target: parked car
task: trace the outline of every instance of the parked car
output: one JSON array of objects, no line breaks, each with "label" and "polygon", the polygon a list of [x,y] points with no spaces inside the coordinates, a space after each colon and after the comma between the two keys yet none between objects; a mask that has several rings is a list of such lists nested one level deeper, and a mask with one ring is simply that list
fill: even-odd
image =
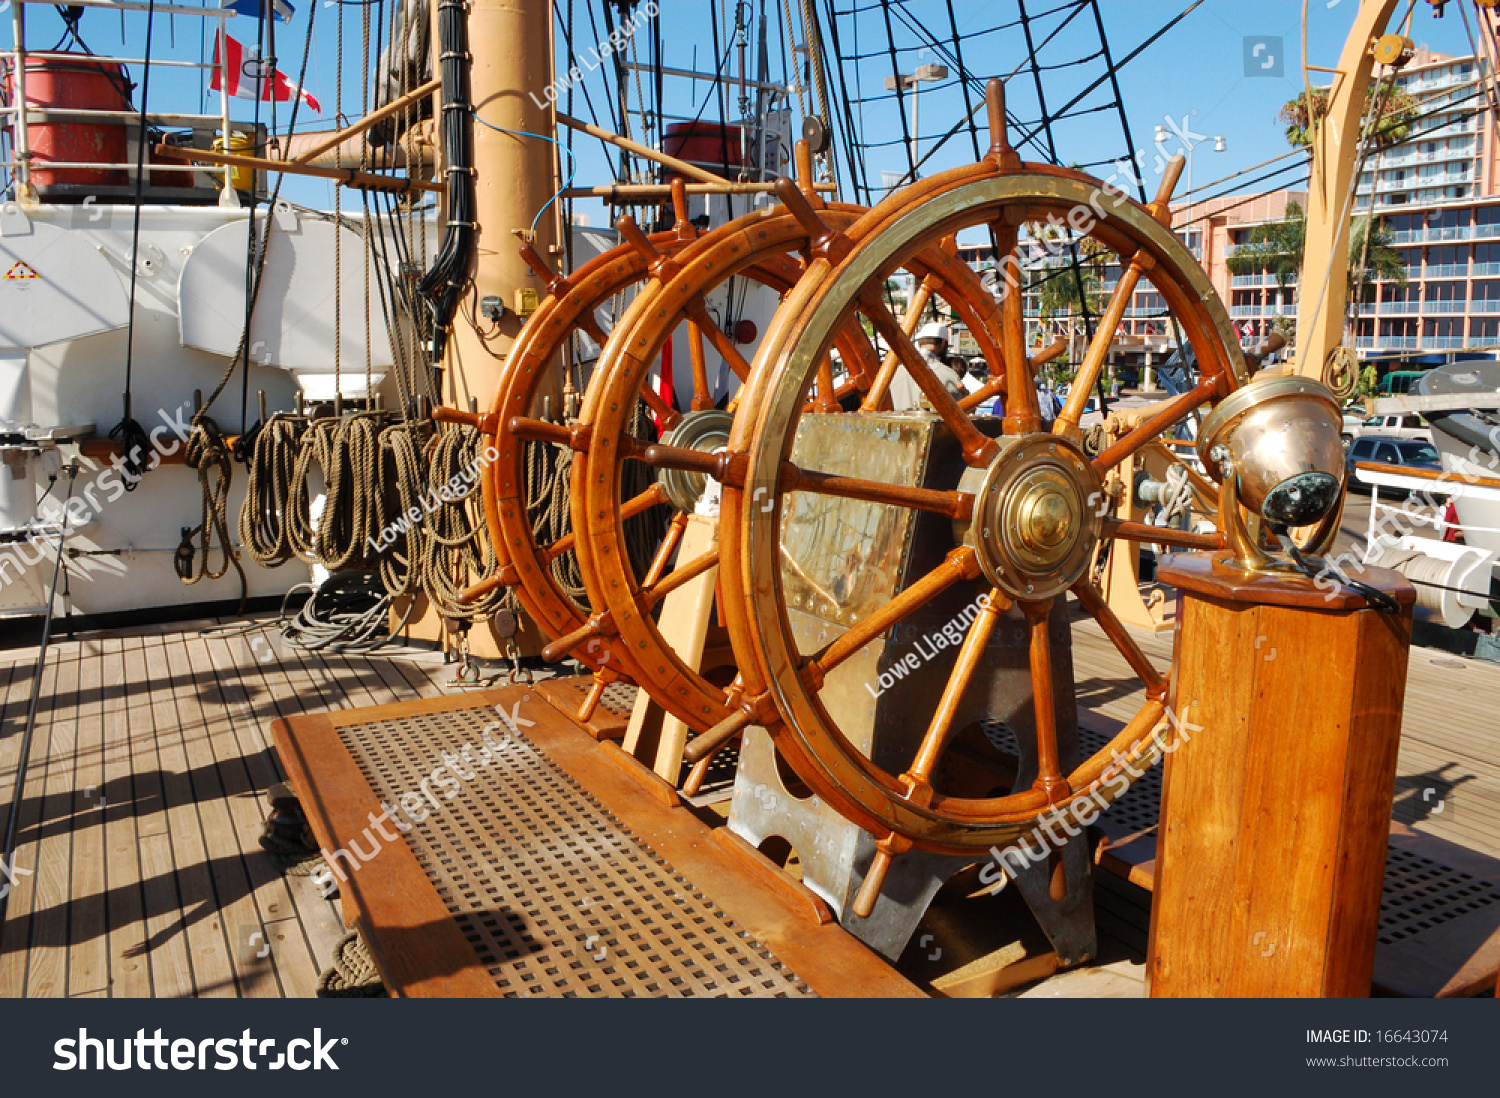
[{"label": "parked car", "polygon": [[1431,429],[1419,415],[1411,413],[1379,415],[1362,419],[1356,416],[1344,415],[1341,433],[1346,449],[1354,440],[1367,435],[1379,435],[1384,437],[1410,439],[1432,443]]},{"label": "parked car", "polygon": [[1377,394],[1381,396],[1405,395],[1411,392],[1417,381],[1421,379],[1429,371],[1425,370],[1413,370],[1402,371],[1398,370],[1389,372],[1380,379],[1377,388]]},{"label": "parked car", "polygon": [[1433,443],[1419,440],[1369,435],[1354,440],[1345,456],[1349,490],[1369,495],[1370,485],[1359,480],[1355,474],[1355,466],[1361,461],[1437,472],[1441,471],[1440,456]]}]

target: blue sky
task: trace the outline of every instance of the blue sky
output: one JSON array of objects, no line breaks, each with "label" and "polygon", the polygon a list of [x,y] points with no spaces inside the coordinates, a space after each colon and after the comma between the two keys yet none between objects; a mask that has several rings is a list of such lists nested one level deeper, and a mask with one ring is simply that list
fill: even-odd
[{"label": "blue sky", "polygon": [[[1194,185],[1202,185],[1288,150],[1274,112],[1300,89],[1300,0],[1208,0],[1120,72],[1119,78],[1136,145],[1149,151],[1153,128],[1171,118],[1177,128],[1206,137],[1224,135],[1228,149],[1216,154],[1209,140],[1194,153]],[[1019,28],[994,29],[1016,19],[1018,0],[953,0],[966,66],[977,75],[1006,75],[1027,57]],[[325,106],[322,117],[303,111],[298,129],[329,125],[335,98],[335,7],[324,0],[293,0],[299,10],[290,24],[278,26],[280,65],[296,71],[309,12],[317,4],[313,53],[306,84]],[[680,68],[713,69],[710,1],[661,0],[665,64]],[[1119,60],[1185,7],[1190,0],[1104,0],[1103,15],[1113,54]],[[1055,130],[1062,162],[1088,164],[1123,156],[1126,151],[1117,116],[1111,110],[1064,121]],[[1334,65],[1359,0],[1310,0],[1310,63]],[[123,24],[119,14],[90,8],[83,20],[83,35],[95,52],[139,55],[144,45],[144,15],[126,14]],[[870,151],[866,162],[875,181],[881,169],[904,171],[908,163],[894,101],[867,105],[864,131],[894,144]],[[215,103],[201,95],[202,76],[189,70],[159,70],[152,87],[152,109],[214,111]],[[209,55],[202,19],[158,16],[153,53],[196,61]],[[923,150],[963,113],[961,90],[951,78],[921,92]],[[1412,31],[1416,43],[1450,53],[1470,53],[1455,1],[1441,21],[1421,2]],[[1087,10],[1039,52],[1045,64],[1057,64],[1096,52],[1099,37]],[[1054,110],[1105,71],[1101,59],[1045,73],[1045,92]],[[873,9],[840,24],[845,51],[885,49],[884,12]],[[345,114],[358,114],[360,7],[346,2]],[[692,116],[703,107],[710,85],[668,80],[665,98],[668,112]],[[846,78],[876,96],[893,65],[885,56],[846,65]],[[36,4],[27,14],[31,49],[50,47],[61,30],[52,8]],[[908,0],[906,10],[943,40],[951,37],[945,0]],[[579,137],[579,183],[605,183],[609,173],[598,142]],[[898,24],[895,39],[901,69],[941,60]],[[1024,118],[1037,116],[1030,70],[1022,70],[1009,84],[1011,112]],[[332,191],[324,182],[289,181],[283,193],[297,201],[326,208]],[[922,170],[926,174],[970,160],[973,150],[966,137],[949,143]],[[1045,14],[1067,0],[1026,0],[1038,38],[1054,29],[1062,16]],[[773,30],[770,52],[772,79],[782,78],[781,43],[776,31],[780,0],[765,5]],[[586,57],[598,38],[580,18],[573,53]],[[243,41],[254,41],[256,20],[231,19],[230,32]],[[586,82],[597,106],[603,95],[603,70],[589,74]],[[1254,60],[1256,74],[1247,76],[1247,40],[1266,43]],[[1081,106],[1101,105],[1110,98],[1107,86],[1094,92]],[[643,61],[647,57],[649,29],[641,29],[635,43]],[[249,119],[254,104],[236,101],[234,117]],[[838,10],[868,6],[867,0],[834,0]],[[10,42],[9,15],[4,17],[0,41]],[[579,204],[599,224],[604,210]],[[559,68],[564,67],[565,43],[558,37]],[[574,114],[588,114],[581,97],[574,102]],[[708,102],[703,117],[716,118],[717,106]],[[1285,185],[1286,177],[1254,189]],[[758,17],[763,0],[755,0],[751,9]]]}]

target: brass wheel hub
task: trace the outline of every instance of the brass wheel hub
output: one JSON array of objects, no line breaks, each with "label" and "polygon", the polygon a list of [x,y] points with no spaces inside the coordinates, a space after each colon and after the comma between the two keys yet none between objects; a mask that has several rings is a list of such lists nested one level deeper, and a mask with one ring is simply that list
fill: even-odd
[{"label": "brass wheel hub", "polygon": [[1082,450],[1066,440],[1048,433],[1002,441],[1002,451],[987,468],[967,470],[959,489],[975,495],[973,520],[955,530],[961,540],[976,550],[982,570],[989,581],[1016,599],[1045,600],[1071,586],[1085,570],[1100,535],[1103,496],[1102,483]]},{"label": "brass wheel hub", "polygon": [[[709,409],[685,413],[676,425],[662,436],[663,445],[711,453],[726,446],[734,417],[724,410]],[[672,505],[684,512],[693,512],[706,487],[707,477],[702,473],[663,468],[657,475]]]}]

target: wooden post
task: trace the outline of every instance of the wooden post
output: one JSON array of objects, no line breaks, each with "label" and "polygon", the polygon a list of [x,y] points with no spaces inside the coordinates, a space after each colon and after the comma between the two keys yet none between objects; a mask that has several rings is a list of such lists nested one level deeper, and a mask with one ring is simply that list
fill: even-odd
[{"label": "wooden post", "polygon": [[[622,748],[674,786],[678,783],[684,750],[690,730],[680,719],[667,713],[653,701],[646,690],[639,690]],[[664,640],[695,670],[700,670],[713,611],[718,570],[717,565],[668,594],[664,602],[660,627]],[[690,561],[715,548],[718,541],[718,524],[716,519],[690,513],[688,526],[678,550],[678,562]]]},{"label": "wooden post", "polygon": [[1414,590],[1399,573],[1369,568],[1354,577],[1396,597],[1400,614],[1371,609],[1357,592],[1289,574],[1249,576],[1217,569],[1210,553],[1191,553],[1165,557],[1159,576],[1181,589],[1166,760],[1147,979],[1152,997],[1251,996],[1290,997],[1367,996],[1370,991],[1404,695]]}]

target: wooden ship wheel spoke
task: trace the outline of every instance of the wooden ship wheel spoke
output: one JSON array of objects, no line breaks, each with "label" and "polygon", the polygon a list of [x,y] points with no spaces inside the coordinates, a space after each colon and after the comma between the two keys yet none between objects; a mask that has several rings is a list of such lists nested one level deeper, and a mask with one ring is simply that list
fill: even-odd
[{"label": "wooden ship wheel spoke", "polygon": [[[611,341],[586,395],[579,422],[588,430],[588,460],[574,467],[574,524],[587,532],[579,546],[579,561],[595,603],[607,611],[595,627],[612,631],[640,674],[636,680],[667,714],[699,733],[734,718],[733,704],[742,694],[726,632],[711,623],[685,652],[658,608],[667,594],[719,564],[715,537],[689,552],[685,547],[694,521],[713,530],[714,517],[693,513],[709,479],[735,484],[740,469],[719,454],[737,417],[738,395],[722,410],[702,407],[689,412],[654,445],[641,447],[624,435],[628,412],[644,391],[667,338],[684,324],[705,337],[741,382],[749,383],[752,367],[719,327],[702,315],[705,295],[747,272],[784,294],[801,278],[807,258],[840,246],[867,210],[825,204],[783,179],[776,187],[784,206],[706,235],[665,264],[651,260],[658,277],[643,289]],[[800,409],[810,415],[844,416],[846,406],[881,402],[895,369],[879,360],[863,323],[846,317],[809,367],[809,385]],[[975,330],[990,360],[1002,356],[991,336],[999,308],[969,267],[956,259],[952,239],[929,243],[906,260],[907,270]],[[976,432],[959,402],[943,386],[878,293],[864,299],[858,312],[928,399],[965,437],[978,459],[994,442]],[[635,461],[654,467],[674,508],[666,539],[644,573],[631,563],[623,536],[624,472]],[[781,470],[787,486],[814,495],[893,502],[956,519],[964,513],[965,497],[958,491],[929,491],[787,464]],[[686,788],[693,792],[712,754],[732,738],[738,727],[694,742]],[[786,265],[780,285],[770,276],[777,263]],[[698,402],[699,363],[694,359],[694,403]],[[783,309],[772,321],[773,328],[790,320]],[[559,640],[546,654],[560,656],[565,642]],[[846,374],[841,383],[835,373],[835,356]],[[565,640],[573,644],[588,634],[580,631]],[[651,244],[639,237],[634,244],[644,252]]]},{"label": "wooden ship wheel spoke", "polygon": [[[1181,163],[1174,163],[1155,201],[1145,207],[1072,170],[1022,163],[1005,141],[1000,84],[991,81],[989,110],[994,143],[984,161],[896,193],[833,242],[823,241],[760,348],[725,450],[714,458],[724,480],[720,545],[722,606],[740,663],[735,710],[702,739],[708,747],[750,723],[766,726],[781,757],[814,794],[875,836],[877,849],[853,908],[869,915],[893,858],[912,848],[960,855],[1013,844],[1050,816],[1086,826],[1161,754],[1169,673],[1154,668],[1088,578],[1089,563],[1105,537],[1144,538],[1108,515],[1104,478],[1115,465],[1249,380],[1237,336],[1200,267],[1169,228],[1168,205]],[[977,231],[992,233],[1006,282],[978,340],[1004,398],[1003,418],[975,415],[977,403],[942,393],[905,326],[871,291],[898,269],[916,270],[934,242]],[[1027,225],[1059,221],[1119,260],[1122,273],[1065,406],[1046,430],[1036,393],[1038,355],[1027,356],[1022,291]],[[1123,311],[1142,277],[1161,293],[1197,358],[1200,380],[1097,455],[1083,449],[1079,420]],[[893,369],[888,357],[861,409],[840,426],[876,440],[839,451],[857,477],[812,459],[844,445],[807,410],[822,358],[837,332],[857,313],[866,317],[929,399],[933,414],[896,416],[877,410]],[[1143,684],[1146,702],[1118,735],[1087,757],[1078,747],[1069,639],[1069,593],[1112,642]],[[1013,701],[1023,686],[1030,696],[1005,718],[1017,744],[1005,767],[979,734],[997,699]],[[1148,528],[1152,540],[1201,547],[1223,545],[1222,537]],[[886,460],[919,436],[932,439],[927,464]],[[865,734],[888,691],[900,696],[899,711],[873,720],[886,739]],[[944,642],[928,651],[906,641],[941,628]],[[890,549],[892,531],[908,531],[904,559]],[[919,278],[913,302],[931,291]],[[987,770],[971,761],[988,751]]]},{"label": "wooden ship wheel spoke", "polygon": [[[574,448],[580,438],[567,419],[576,339],[581,333],[603,349],[618,319],[614,311],[623,298],[651,275],[639,250],[623,244],[590,260],[566,277],[552,273],[544,258],[526,244],[521,253],[537,274],[548,281],[548,292],[521,331],[489,413],[479,416],[447,408],[436,410],[437,417],[474,423],[500,456],[486,468],[483,483],[489,531],[502,565],[497,575],[463,595],[474,599],[501,585],[514,587],[524,609],[546,634],[565,637],[587,626],[593,615],[590,606],[576,598],[558,572],[562,559],[575,551],[576,539],[570,529],[549,542],[536,536],[533,513],[541,501],[533,499],[533,466],[549,462],[548,447]],[[608,683],[628,673],[627,665],[605,641],[577,649],[576,658],[601,674],[579,713],[587,721]],[[679,187],[674,194],[676,226],[649,239],[659,255],[672,255],[699,235],[687,218],[686,196]],[[627,500],[621,510],[625,521],[645,513],[666,500],[654,484]],[[670,426],[680,415],[654,393],[642,394],[652,413]],[[599,317],[607,312],[608,328]]]}]

